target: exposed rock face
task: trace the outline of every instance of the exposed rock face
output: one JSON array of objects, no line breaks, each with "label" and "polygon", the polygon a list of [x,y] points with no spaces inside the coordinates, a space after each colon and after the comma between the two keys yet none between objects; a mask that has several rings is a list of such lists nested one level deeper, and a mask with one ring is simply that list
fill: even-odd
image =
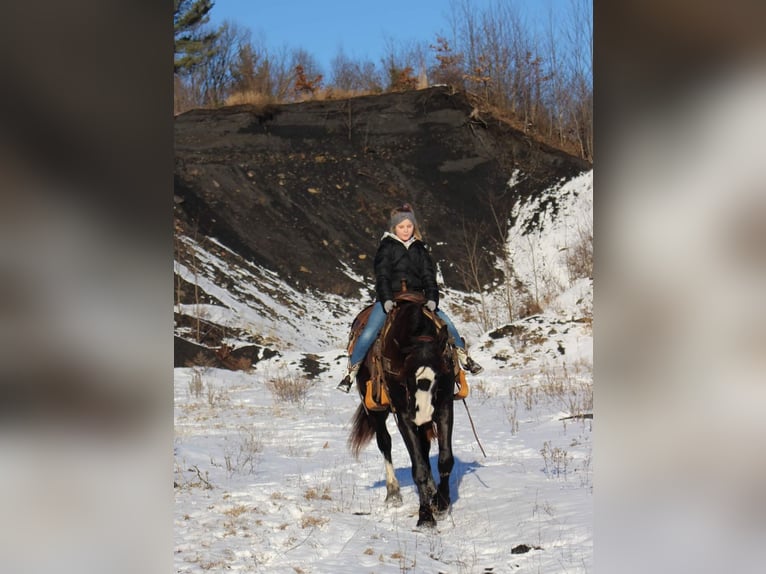
[{"label": "exposed rock face", "polygon": [[[467,260],[466,243],[475,243],[481,251],[480,277],[487,282],[497,271],[491,266],[500,237],[497,221],[506,220],[515,202],[592,167],[586,162],[539,143],[491,116],[478,113],[467,96],[443,86],[424,90],[331,101],[315,101],[266,107],[242,106],[188,112],[176,118],[175,216],[201,236],[213,237],[238,254],[273,271],[298,290],[314,289],[341,295],[357,294],[365,284],[372,286],[372,260],[391,208],[405,201],[413,203],[422,229],[449,287],[466,289],[458,266],[449,263]],[[364,279],[361,284],[342,270],[344,265]],[[510,190],[508,182],[514,174],[519,183]]]}]

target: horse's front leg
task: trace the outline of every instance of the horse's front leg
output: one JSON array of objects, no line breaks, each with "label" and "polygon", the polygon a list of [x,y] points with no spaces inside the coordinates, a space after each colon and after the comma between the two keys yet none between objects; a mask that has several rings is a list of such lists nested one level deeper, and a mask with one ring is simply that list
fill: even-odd
[{"label": "horse's front leg", "polygon": [[413,480],[416,486],[419,497],[419,513],[418,526],[436,526],[436,521],[433,515],[432,502],[436,492],[436,486],[432,476],[429,458],[430,442],[426,432],[427,425],[419,427],[411,421],[407,421],[402,417],[398,417],[397,420],[399,428],[411,459]]},{"label": "horse's front leg", "polygon": [[392,461],[392,438],[386,427],[386,422],[388,415],[388,411],[373,413],[375,423],[377,445],[384,458],[387,494],[385,502],[394,506],[400,506],[402,502],[399,483],[395,475],[395,470]]},{"label": "horse's front leg", "polygon": [[439,452],[438,463],[438,467],[440,480],[437,491],[433,500],[433,505],[439,513],[443,513],[448,509],[451,503],[449,480],[454,464],[454,459],[452,449],[452,434],[454,419],[453,401],[450,399],[437,408],[434,418],[437,430]]}]

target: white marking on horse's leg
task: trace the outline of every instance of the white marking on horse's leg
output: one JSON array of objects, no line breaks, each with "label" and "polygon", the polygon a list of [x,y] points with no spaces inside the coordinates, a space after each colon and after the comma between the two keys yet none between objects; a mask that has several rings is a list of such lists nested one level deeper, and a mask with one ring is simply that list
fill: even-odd
[{"label": "white marking on horse's leg", "polygon": [[395,470],[392,463],[386,460],[384,462],[385,466],[386,484],[389,485],[399,485],[395,475]]},{"label": "white marking on horse's leg", "polygon": [[432,393],[435,382],[436,376],[435,372],[429,367],[420,367],[415,374],[416,383],[415,402],[415,415],[414,420],[415,424],[419,426],[431,421],[433,412],[432,397]]},{"label": "white marking on horse's leg", "polygon": [[400,492],[400,486],[395,475],[395,470],[392,463],[385,459],[385,469],[387,492],[386,502],[396,505],[401,504],[402,500]]}]

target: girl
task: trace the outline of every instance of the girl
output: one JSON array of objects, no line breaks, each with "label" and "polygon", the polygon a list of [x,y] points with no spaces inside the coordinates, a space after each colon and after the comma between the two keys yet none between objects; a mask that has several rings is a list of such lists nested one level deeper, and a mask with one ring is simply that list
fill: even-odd
[{"label": "girl", "polygon": [[480,373],[484,369],[467,355],[463,340],[449,317],[438,307],[439,295],[434,264],[420,233],[414,213],[408,203],[391,211],[390,229],[383,235],[374,260],[377,301],[363,330],[356,341],[345,376],[337,388],[348,394],[363,359],[377,337],[385,321],[385,317],[394,307],[394,291],[399,290],[402,280],[406,281],[407,291],[421,291],[427,299],[426,307],[433,311],[446,323],[449,332],[455,343],[462,368],[474,374]]}]

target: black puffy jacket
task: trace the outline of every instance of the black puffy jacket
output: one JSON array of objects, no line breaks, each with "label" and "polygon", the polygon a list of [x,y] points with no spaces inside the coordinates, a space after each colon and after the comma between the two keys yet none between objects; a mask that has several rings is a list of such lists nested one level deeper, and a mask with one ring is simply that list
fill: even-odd
[{"label": "black puffy jacket", "polygon": [[376,293],[379,301],[383,302],[393,299],[393,293],[401,290],[401,279],[406,280],[407,291],[418,291],[423,293],[428,300],[439,302],[439,292],[436,279],[436,271],[435,266],[426,246],[422,241],[416,239],[407,246],[391,234],[387,234],[382,238],[375,257],[374,264],[376,279]]}]

